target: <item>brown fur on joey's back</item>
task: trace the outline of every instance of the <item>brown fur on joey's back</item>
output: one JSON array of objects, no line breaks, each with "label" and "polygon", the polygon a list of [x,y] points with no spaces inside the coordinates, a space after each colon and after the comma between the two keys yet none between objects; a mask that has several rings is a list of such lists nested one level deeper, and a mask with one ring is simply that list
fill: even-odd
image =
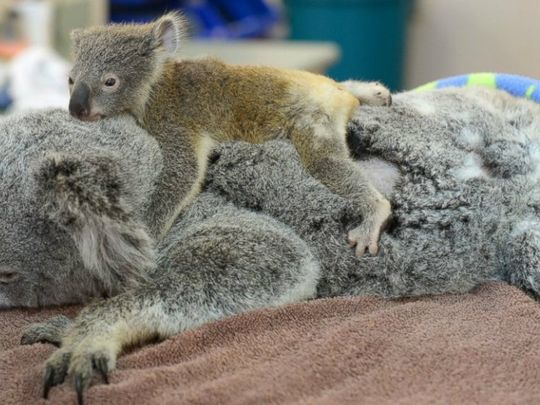
[{"label": "brown fur on joey's back", "polygon": [[[217,141],[233,140],[238,139],[254,143],[262,142],[279,137],[288,137],[301,115],[332,116],[340,113],[345,115],[347,120],[359,103],[357,99],[328,78],[306,72],[296,72],[261,66],[232,66],[215,59],[203,59],[201,60],[171,61],[164,66],[161,79],[154,86],[143,118],[144,126],[159,139],[165,132],[153,130],[166,122],[174,121],[182,128],[194,130],[201,129]],[[171,105],[170,99],[182,100]],[[300,78],[304,83],[297,83]],[[329,106],[333,107],[335,111],[331,111]]]}]

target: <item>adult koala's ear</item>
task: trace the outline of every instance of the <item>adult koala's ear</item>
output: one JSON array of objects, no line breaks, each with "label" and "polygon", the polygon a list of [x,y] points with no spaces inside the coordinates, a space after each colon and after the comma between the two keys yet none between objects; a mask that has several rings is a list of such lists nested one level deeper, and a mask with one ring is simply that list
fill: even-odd
[{"label": "adult koala's ear", "polygon": [[86,156],[53,154],[41,161],[35,173],[35,178],[37,185],[38,201],[42,203],[44,214],[52,221],[68,232],[73,239],[80,253],[85,268],[90,271],[112,290],[116,290],[118,285],[132,287],[145,280],[148,272],[155,264],[152,242],[143,225],[134,220],[130,209],[122,197],[122,186],[117,160],[110,156]]},{"label": "adult koala's ear", "polygon": [[186,19],[179,13],[173,12],[165,15],[153,23],[151,32],[152,40],[156,48],[163,49],[167,55],[174,56],[178,51],[180,44],[184,37],[187,24]]},{"label": "adult koala's ear", "polygon": [[78,48],[79,46],[82,33],[82,29],[75,29],[70,32],[70,38],[72,45],[72,47],[74,50]]}]

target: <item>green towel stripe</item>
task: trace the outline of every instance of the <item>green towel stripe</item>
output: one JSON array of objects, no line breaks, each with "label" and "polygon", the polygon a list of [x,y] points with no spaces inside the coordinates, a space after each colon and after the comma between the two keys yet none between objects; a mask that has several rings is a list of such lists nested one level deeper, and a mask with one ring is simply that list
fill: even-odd
[{"label": "green towel stripe", "polygon": [[438,81],[434,81],[429,83],[428,83],[416,88],[415,90],[418,91],[426,91],[436,89],[438,84]]},{"label": "green towel stripe", "polygon": [[536,85],[530,85],[527,90],[525,96],[525,97],[529,99],[533,96],[532,95],[536,89]]},{"label": "green towel stripe", "polygon": [[468,79],[467,86],[479,86],[493,88],[497,88],[496,79],[496,74],[490,73],[478,73],[474,74],[470,74]]}]

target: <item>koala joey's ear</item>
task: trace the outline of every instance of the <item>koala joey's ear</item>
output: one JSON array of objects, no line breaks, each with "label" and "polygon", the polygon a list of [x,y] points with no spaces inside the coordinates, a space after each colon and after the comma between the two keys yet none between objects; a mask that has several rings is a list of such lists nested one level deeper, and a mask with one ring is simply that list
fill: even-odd
[{"label": "koala joey's ear", "polygon": [[152,242],[143,225],[134,219],[129,208],[124,200],[118,160],[111,156],[87,156],[51,154],[39,163],[34,178],[37,184],[37,197],[46,217],[69,233],[78,249],[85,268],[102,281],[103,285],[113,291],[120,285],[124,287],[133,287],[145,280],[148,270],[154,267],[155,262]]},{"label": "koala joey's ear", "polygon": [[179,48],[185,32],[185,28],[187,24],[186,20],[180,13],[174,12],[165,15],[157,20],[153,25],[152,32],[153,41],[156,46],[162,48],[170,55],[175,55]]}]

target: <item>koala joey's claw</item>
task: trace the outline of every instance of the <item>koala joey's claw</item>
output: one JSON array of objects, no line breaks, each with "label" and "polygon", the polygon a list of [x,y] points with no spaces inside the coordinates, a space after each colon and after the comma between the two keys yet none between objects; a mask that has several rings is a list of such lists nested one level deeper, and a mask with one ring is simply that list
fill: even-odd
[{"label": "koala joey's claw", "polygon": [[379,251],[378,238],[376,239],[378,240],[373,241],[372,240],[368,246],[368,252],[371,254],[369,255],[375,256],[377,255]]},{"label": "koala joey's claw", "polygon": [[372,255],[377,255],[378,251],[378,236],[371,234],[363,227],[358,227],[349,232],[348,237],[349,244],[351,247],[355,247],[355,253],[357,257],[363,256],[366,250]]},{"label": "koala joey's claw", "polygon": [[387,107],[392,105],[393,100],[392,99],[391,91],[381,84],[376,82],[376,89],[371,100],[370,105],[379,106],[383,106]]},{"label": "koala joey's claw", "polygon": [[362,105],[375,106],[390,106],[392,103],[391,91],[382,84],[378,82],[362,82],[351,80],[340,83],[341,85],[356,97],[357,97]]},{"label": "koala joey's claw", "polygon": [[348,234],[348,239],[351,246],[356,246],[356,253],[357,257],[361,257],[365,253],[366,249],[373,257],[379,253],[379,241],[381,232],[386,228],[390,221],[391,217],[391,211],[390,204],[387,200],[382,200],[376,209],[374,214],[370,216],[370,220],[364,223],[358,227],[352,230]]}]

